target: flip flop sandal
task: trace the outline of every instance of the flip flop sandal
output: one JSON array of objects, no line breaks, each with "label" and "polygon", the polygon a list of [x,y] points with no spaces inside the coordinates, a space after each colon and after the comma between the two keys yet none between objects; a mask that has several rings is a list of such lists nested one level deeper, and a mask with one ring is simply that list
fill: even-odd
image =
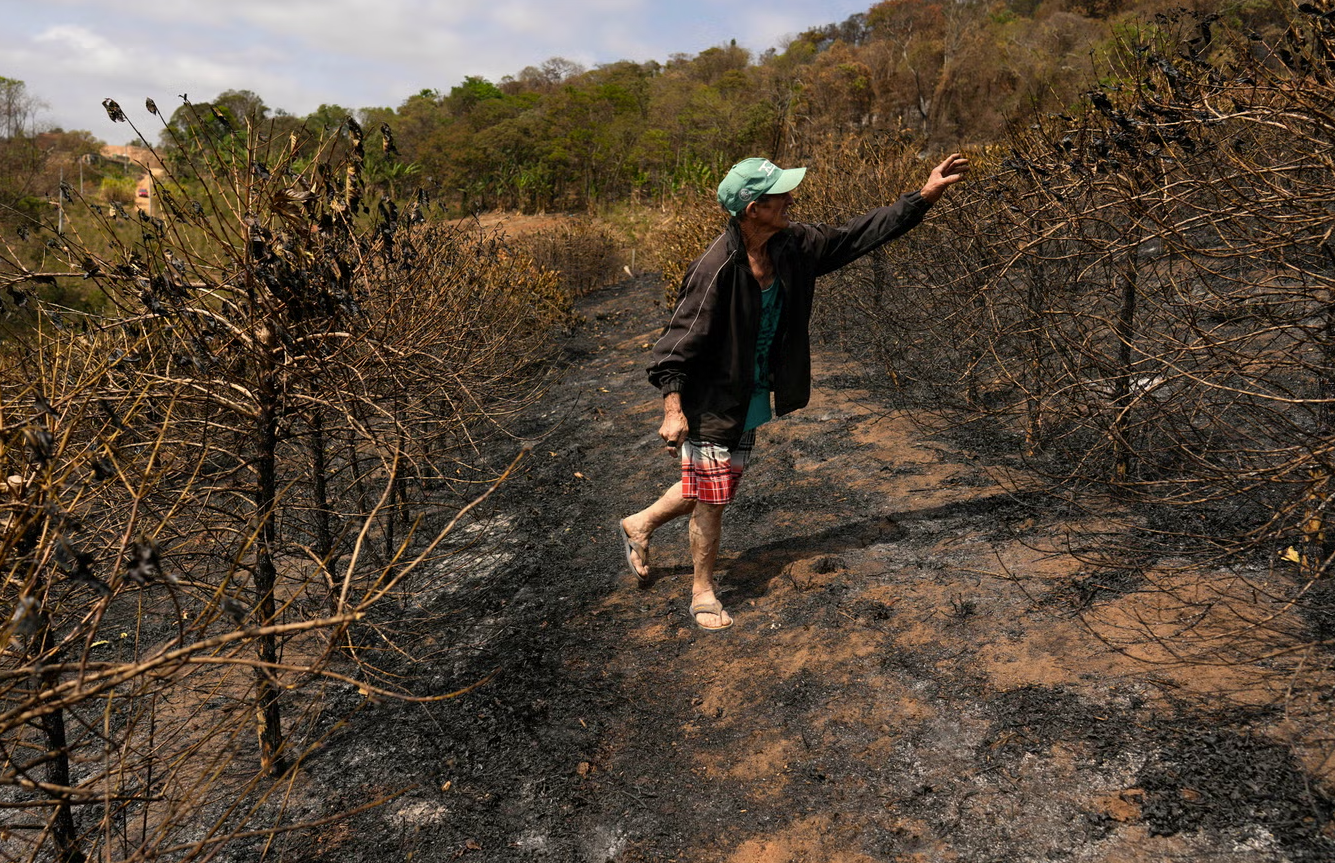
[{"label": "flip flop sandal", "polygon": [[697,615],[702,614],[712,614],[721,618],[724,610],[721,602],[716,599],[709,602],[693,602],[689,609],[694,621],[699,628],[706,631],[718,631],[730,628],[734,622],[730,619],[722,625],[708,626],[700,622]]},{"label": "flip flop sandal", "polygon": [[634,563],[633,555],[638,555],[641,561],[648,567],[648,550],[644,545],[632,541],[619,520],[616,526],[620,535],[627,567],[636,580],[639,587],[644,588],[652,584],[648,574],[641,575]]}]

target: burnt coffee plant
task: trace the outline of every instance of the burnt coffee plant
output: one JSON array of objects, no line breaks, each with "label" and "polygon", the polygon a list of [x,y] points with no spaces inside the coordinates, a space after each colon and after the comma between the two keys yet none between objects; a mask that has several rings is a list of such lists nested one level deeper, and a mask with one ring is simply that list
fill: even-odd
[{"label": "burnt coffee plant", "polygon": [[[1270,44],[1213,16],[1176,13],[1124,31],[1100,84],[1064,114],[1032,116],[1012,129],[1006,144],[971,152],[975,169],[919,230],[844,273],[827,296],[827,325],[884,371],[910,414],[977,452],[1012,459],[1007,479],[1032,489],[1035,476],[1054,494],[1090,514],[1088,529],[1074,524],[1072,549],[1093,564],[1136,572],[1137,586],[1156,602],[1153,615],[1117,621],[1109,640],[1164,660],[1304,671],[1285,699],[1330,688],[1323,585],[1335,558],[1329,525],[1332,494],[1331,381],[1335,371],[1335,263],[1330,220],[1335,194],[1329,147],[1335,128],[1335,17],[1303,3],[1283,38]],[[863,205],[869,181],[883,201],[920,181],[929,161],[906,160],[898,141],[869,141],[864,152],[832,155],[828,186],[816,196],[821,217],[845,216]]]},{"label": "burnt coffee plant", "polygon": [[[270,140],[264,130],[216,113],[196,117],[155,180],[155,213],[87,202],[66,188],[67,207],[85,209],[82,234],[30,222],[0,252],[0,278],[7,295],[0,359],[0,437],[4,620],[0,640],[0,809],[6,813],[0,843],[5,859],[208,859],[236,840],[261,847],[279,833],[308,825],[290,782],[330,728],[330,703],[354,710],[376,698],[447,699],[476,681],[458,680],[453,692],[415,692],[379,658],[415,659],[401,605],[441,591],[465,589],[485,572],[478,562],[499,539],[470,523],[467,542],[454,533],[525,449],[506,433],[506,419],[541,392],[554,328],[570,323],[569,300],[553,273],[495,236],[459,231],[436,219],[431,201],[366,197],[363,131],[351,119],[329,138]],[[52,284],[82,290],[102,313],[72,310],[42,299]],[[113,120],[126,115],[109,100]]]}]

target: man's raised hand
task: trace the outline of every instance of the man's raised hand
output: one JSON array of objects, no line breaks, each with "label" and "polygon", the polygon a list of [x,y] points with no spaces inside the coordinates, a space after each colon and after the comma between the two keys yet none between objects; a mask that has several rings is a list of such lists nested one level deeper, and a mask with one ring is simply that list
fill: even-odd
[{"label": "man's raised hand", "polygon": [[935,203],[943,194],[948,187],[960,181],[969,168],[968,159],[961,154],[956,153],[949,156],[933,169],[928,180],[920,192],[921,197],[931,203]]}]

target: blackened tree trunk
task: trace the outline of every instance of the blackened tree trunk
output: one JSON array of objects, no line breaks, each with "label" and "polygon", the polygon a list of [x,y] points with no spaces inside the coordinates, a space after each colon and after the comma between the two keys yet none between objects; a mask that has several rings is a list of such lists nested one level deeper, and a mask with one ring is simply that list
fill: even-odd
[{"label": "blackened tree trunk", "polygon": [[[47,783],[58,788],[70,788],[69,752],[64,711],[59,709],[45,714],[42,718],[42,726],[50,759],[47,765]],[[57,860],[61,863],[85,863],[86,858],[81,849],[68,797],[62,792],[53,792],[56,796],[52,832],[57,848]],[[59,673],[42,673],[40,683],[42,690],[51,690],[59,684]],[[42,655],[49,647],[49,630],[43,624],[37,655]]]},{"label": "blackened tree trunk", "polygon": [[[46,782],[54,788],[51,792],[55,811],[50,824],[59,863],[83,863],[87,859],[81,849],[67,793],[59,789],[70,788],[71,771],[64,709],[56,709],[41,716],[41,728],[46,741]],[[53,647],[47,614],[41,613],[38,628],[29,644],[28,659],[30,664],[53,668],[56,664],[48,654]],[[39,537],[52,527],[44,514],[40,520],[28,528],[18,550],[26,555],[33,555]],[[32,485],[39,491],[32,501],[33,511],[45,513],[46,507],[45,490],[50,479],[43,456],[43,477]],[[37,677],[39,692],[52,690],[60,683],[60,672],[44,669]],[[47,578],[34,559],[34,586],[32,595],[44,601],[47,590]]]},{"label": "blackened tree trunk", "polygon": [[[277,493],[277,390],[271,352],[266,350],[259,392],[260,402],[257,425],[256,492],[257,536],[254,581],[256,595],[255,618],[262,627],[276,622],[276,566],[274,561],[276,538],[274,518]],[[278,688],[273,667],[278,661],[277,636],[265,633],[258,640],[259,665],[256,670],[256,715],[262,767],[273,775],[280,775],[286,769],[281,756],[282,737]]]},{"label": "blackened tree trunk", "polygon": [[315,551],[320,560],[324,578],[329,591],[328,600],[331,613],[335,611],[337,595],[332,576],[334,564],[334,543],[328,494],[328,482],[327,473],[328,463],[323,411],[316,407],[309,417],[310,436],[308,444],[312,470],[312,502],[314,513]]},{"label": "blackened tree trunk", "polygon": [[1113,417],[1110,428],[1114,452],[1113,481],[1115,485],[1126,481],[1130,470],[1131,452],[1127,434],[1128,410],[1131,398],[1134,332],[1138,285],[1138,270],[1133,257],[1121,273],[1121,303],[1114,331],[1118,342],[1117,366],[1114,378],[1113,399]]}]

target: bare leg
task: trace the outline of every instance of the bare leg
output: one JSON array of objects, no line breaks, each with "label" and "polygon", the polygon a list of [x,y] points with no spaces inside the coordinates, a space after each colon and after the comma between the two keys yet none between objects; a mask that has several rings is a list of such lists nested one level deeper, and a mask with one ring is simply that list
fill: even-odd
[{"label": "bare leg", "polygon": [[[649,507],[622,520],[621,524],[632,541],[647,549],[652,535],[657,529],[672,520],[691,513],[696,507],[696,500],[683,498],[681,492],[681,483],[677,482]],[[649,570],[646,560],[637,560],[634,565],[642,577],[648,575]]]},{"label": "bare leg", "polygon": [[[694,566],[693,595],[692,605],[713,602],[716,598],[714,592],[714,570],[720,545],[722,516],[725,506],[720,504],[697,503],[692,512],[689,532],[692,557]],[[703,613],[696,614],[697,622],[708,629],[724,626],[731,622],[731,617],[724,610],[721,614]]]}]

